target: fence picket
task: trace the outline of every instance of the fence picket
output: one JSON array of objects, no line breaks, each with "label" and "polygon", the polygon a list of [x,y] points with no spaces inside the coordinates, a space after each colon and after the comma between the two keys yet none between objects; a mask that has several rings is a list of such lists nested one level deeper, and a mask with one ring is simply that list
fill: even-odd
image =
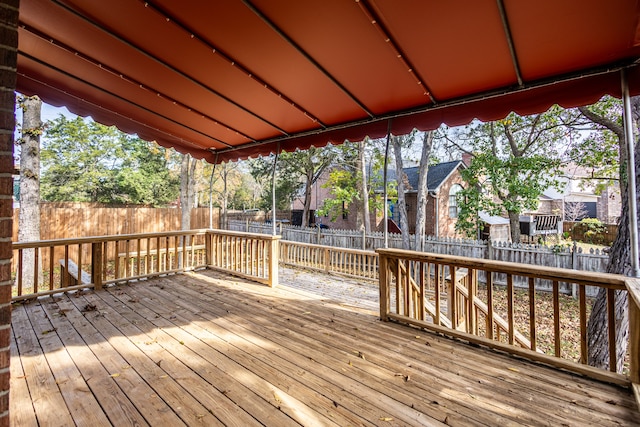
[{"label": "fence picket", "polygon": [[[584,251],[576,245],[570,246],[550,246],[501,242],[478,241],[466,239],[442,238],[426,236],[424,252],[461,256],[544,266],[573,269],[594,272],[605,272],[609,256],[601,250]],[[322,229],[318,234],[318,229],[287,225],[281,228],[282,239],[293,242],[362,250],[362,232],[354,230]],[[248,231],[253,233],[272,234],[271,224],[233,220],[229,220],[229,231]],[[366,250],[374,250],[384,246],[384,236],[382,232],[373,232],[366,235]],[[401,235],[390,233],[389,238],[389,248],[402,248]],[[553,284],[549,281],[540,281],[538,289],[552,291]],[[528,282],[520,277],[515,279],[514,285],[520,288],[528,288]],[[560,292],[570,294],[574,292],[570,284],[560,283]],[[506,276],[496,272],[493,283],[506,283]],[[586,292],[589,297],[596,296],[597,288],[587,287]]]}]

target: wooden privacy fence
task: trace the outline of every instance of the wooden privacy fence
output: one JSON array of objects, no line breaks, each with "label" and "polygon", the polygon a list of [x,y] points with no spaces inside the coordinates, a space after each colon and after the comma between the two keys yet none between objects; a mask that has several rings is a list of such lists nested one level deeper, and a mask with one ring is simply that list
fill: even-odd
[{"label": "wooden privacy fence", "polygon": [[[170,230],[179,230],[181,226],[181,210],[174,208],[123,208],[85,207],[81,204],[75,204],[59,206],[55,204],[44,204],[41,208],[41,240],[50,240],[72,238],[78,238],[82,236],[106,236],[164,232]],[[209,227],[209,208],[196,208],[191,210],[191,229],[203,229]],[[13,242],[18,241],[18,219],[19,209],[14,209],[14,218],[13,225],[14,229]],[[53,254],[53,262],[63,257],[63,249],[55,246]],[[89,245],[81,245],[82,257],[87,260],[91,254]],[[40,255],[43,265],[49,265],[49,251],[41,251]],[[218,227],[218,212],[216,208],[213,215],[214,227]],[[68,249],[73,251],[73,256],[77,257],[77,247],[72,247]],[[11,271],[15,274],[15,262]]]},{"label": "wooden privacy fence", "polygon": [[[615,301],[626,293],[630,318],[629,354],[630,378],[636,388],[640,382],[640,280],[617,275],[588,273],[571,270],[517,264],[453,256],[427,254],[393,249],[379,249],[380,276],[379,283],[381,320],[386,321],[393,320],[503,351],[560,368],[569,370],[598,379],[628,386],[630,379],[617,373],[623,368],[617,364]],[[587,286],[606,289],[606,345],[611,356],[607,371],[587,365]],[[537,346],[537,317],[550,315],[536,301],[535,285],[539,279],[553,282],[553,305],[552,309],[553,327],[553,347],[550,355],[540,352]],[[559,291],[561,281],[578,285],[579,303],[579,326],[577,331],[567,331],[562,321],[564,314],[560,312]],[[506,307],[501,306],[495,297],[492,283],[495,273],[506,275],[507,291]],[[580,344],[578,361],[570,360],[563,352],[562,341],[577,335]],[[516,294],[514,284],[516,277],[523,277],[528,283],[528,292]],[[497,312],[506,323],[501,325],[495,322]],[[527,341],[518,338],[518,330],[523,330]],[[487,282],[479,281],[479,272],[483,272]],[[520,306],[527,308],[518,312]],[[446,269],[449,274],[440,274]]]},{"label": "wooden privacy fence", "polygon": [[[96,207],[91,204],[56,204],[42,203],[41,207],[40,220],[41,227],[40,240],[48,240],[64,238],[76,238],[84,236],[94,236],[145,233],[161,232],[169,230],[179,230],[181,226],[181,210],[177,208],[110,207]],[[194,208],[191,212],[191,229],[197,229],[209,228],[209,208]],[[18,241],[18,221],[19,209],[13,209],[13,241]],[[214,228],[219,228],[219,209],[213,209],[213,222]]]},{"label": "wooden privacy fence", "polygon": [[[190,230],[158,233],[146,233],[111,236],[99,236],[74,239],[61,239],[13,243],[13,263],[16,269],[12,298],[18,300],[65,291],[91,287],[100,288],[105,285],[204,268],[217,269],[273,286],[277,285],[277,237],[244,233],[234,233],[217,230]],[[24,262],[28,251],[35,253],[31,263]],[[43,254],[47,254],[47,262],[43,262]]]}]

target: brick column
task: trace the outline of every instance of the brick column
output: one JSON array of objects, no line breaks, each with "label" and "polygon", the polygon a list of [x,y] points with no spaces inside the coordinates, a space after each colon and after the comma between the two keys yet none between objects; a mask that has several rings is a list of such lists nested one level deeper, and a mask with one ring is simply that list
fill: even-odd
[{"label": "brick column", "polygon": [[9,427],[9,385],[10,373],[9,369],[10,355],[11,291],[12,230],[13,158],[15,118],[15,97],[18,33],[17,29],[19,0],[0,0],[0,144],[0,427]]}]

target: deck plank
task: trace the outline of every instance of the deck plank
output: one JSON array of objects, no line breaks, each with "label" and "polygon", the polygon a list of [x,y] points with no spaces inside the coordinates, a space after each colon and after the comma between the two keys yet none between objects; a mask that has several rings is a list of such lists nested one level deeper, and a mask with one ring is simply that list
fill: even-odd
[{"label": "deck plank", "polygon": [[[97,309],[86,314],[86,318],[90,318],[92,323],[116,350],[120,354],[125,358],[128,365],[124,365],[116,372],[112,374],[118,383],[126,379],[132,370],[127,367],[132,367],[152,389],[154,393],[143,397],[148,399],[164,401],[180,419],[177,424],[195,425],[199,423],[210,426],[222,425],[209,411],[188,393],[184,389],[177,381],[166,373],[160,365],[165,355],[163,350],[153,338],[149,338],[133,324],[126,319],[120,316],[114,308],[100,305],[100,301],[94,292],[90,292],[80,298],[72,300],[81,304],[85,301]],[[157,421],[153,420],[152,425]]]},{"label": "deck plank", "polygon": [[[48,364],[55,378],[55,382],[75,422],[79,424],[98,427],[111,425],[108,419],[102,410],[100,405],[83,378],[62,342],[56,328],[53,325],[43,307],[45,303],[43,300],[27,306],[27,315],[39,339],[39,343],[43,351]],[[83,396],[78,399],[78,395]]]},{"label": "deck plank", "polygon": [[[327,381],[333,372],[324,368],[321,376],[308,371],[309,357],[300,355],[306,351],[301,347],[297,352],[286,352],[286,355],[279,356],[280,342],[275,342],[266,337],[257,335],[248,330],[237,326],[236,321],[226,320],[224,312],[203,311],[198,303],[194,302],[191,308],[196,310],[190,313],[190,307],[182,307],[180,317],[186,321],[188,330],[214,347],[222,345],[232,345],[243,353],[234,354],[235,359],[245,366],[251,366],[253,371],[266,381],[282,389],[286,388],[289,393],[340,425],[359,425],[364,419],[376,424],[380,422],[381,416],[375,416],[378,409],[375,405],[368,404],[366,399],[354,399],[353,389],[361,384],[345,384],[343,380],[339,387]],[[207,330],[192,328],[193,323],[206,321],[208,313],[215,317],[216,328],[208,321]],[[145,288],[139,288],[142,304],[147,297],[149,302],[154,294],[143,295]],[[242,340],[225,341],[224,336],[242,336]],[[251,311],[246,312],[251,318],[256,319]],[[422,417],[420,413],[414,411],[415,417]],[[150,302],[150,307],[158,306]],[[406,422],[416,421],[410,419]],[[175,298],[174,294],[169,296]],[[172,317],[177,317],[174,313]]]},{"label": "deck plank", "polygon": [[16,339],[17,346],[35,412],[39,425],[62,426],[74,425],[73,419],[67,407],[45,355],[39,343],[39,338],[36,334],[30,321],[27,312],[31,304],[25,304],[16,309],[12,310],[12,326]]},{"label": "deck plank", "polygon": [[99,358],[93,353],[80,334],[73,326],[70,319],[86,321],[82,318],[83,314],[72,304],[64,304],[65,299],[55,297],[42,301],[42,306],[70,356],[93,393],[113,425],[145,426],[149,424],[139,412],[123,390],[118,387],[115,380],[105,366],[101,363]]},{"label": "deck plank", "polygon": [[[14,425],[25,427],[37,427],[38,425],[32,401],[30,397],[26,376],[23,369],[21,360],[18,356],[11,360],[10,371],[10,402],[12,403],[11,410],[11,420]],[[15,329],[11,333],[10,350],[13,355],[18,355],[18,350],[15,335]]]},{"label": "deck plank", "polygon": [[101,365],[108,376],[119,389],[123,391],[138,411],[150,425],[185,425],[182,421],[163,400],[158,398],[154,390],[149,385],[135,367],[131,365],[128,359],[128,353],[120,353],[118,348],[96,327],[100,318],[97,308],[88,304],[77,292],[74,297],[61,297],[57,303],[59,307],[67,312],[67,318],[83,339]]},{"label": "deck plank", "polygon": [[[148,314],[133,296],[133,294],[116,290],[113,292],[87,297],[97,303],[99,298],[111,307],[115,307],[119,314],[137,326],[154,332],[153,335],[146,335],[146,338],[164,349],[160,365],[172,377],[178,378],[188,392],[192,394],[196,393],[198,398],[203,399],[212,413],[227,425],[236,425],[241,426],[257,424],[261,422],[277,425],[298,425],[283,415],[279,414],[278,408],[270,406],[266,409],[257,405],[263,411],[253,417],[242,410],[229,399],[232,389],[238,389],[227,381],[224,382],[225,387],[217,389],[221,376],[227,376],[227,372],[236,372],[242,369],[242,365],[228,366],[224,369],[218,368],[226,362],[219,359],[212,363],[205,358],[199,356],[192,348],[202,348],[203,342],[191,340],[187,334],[180,334],[171,324],[158,322],[159,318],[153,312],[149,316],[154,320],[154,324],[145,318],[143,314]],[[197,381],[195,377],[201,378],[205,376],[212,382]],[[216,349],[208,348],[200,353],[207,353]],[[275,390],[270,390],[271,395],[281,391]],[[250,397],[251,400],[256,399],[255,395]],[[215,375],[208,375],[213,371]],[[250,384],[255,388],[255,384]]]},{"label": "deck plank", "polygon": [[[235,304],[239,310],[246,311],[251,322],[245,323],[246,331],[232,331],[236,334],[245,336],[254,324],[260,324],[261,328],[271,328],[273,334],[286,333],[279,342],[286,344],[291,342],[294,334],[303,342],[297,347],[304,349],[302,353],[316,361],[322,361],[324,365],[322,375],[327,376],[327,371],[336,365],[336,360],[324,357],[323,349],[329,348],[342,350],[342,366],[352,366],[356,365],[367,373],[359,375],[357,370],[345,375],[352,374],[355,381],[366,381],[366,374],[381,379],[379,383],[379,394],[374,401],[384,401],[387,396],[383,394],[392,391],[395,399],[403,397],[403,405],[412,405],[429,414],[429,405],[424,404],[425,398],[431,403],[441,400],[442,392],[434,394],[434,390],[441,390],[444,384],[455,384],[461,389],[466,390],[461,399],[458,392],[451,395],[444,394],[449,400],[448,406],[455,409],[454,413],[447,413],[447,409],[438,408],[437,413],[450,422],[461,416],[465,418],[470,417],[489,424],[503,423],[509,420],[495,415],[501,411],[505,412],[509,409],[513,412],[512,416],[520,420],[529,418],[533,421],[537,416],[531,413],[531,400],[506,395],[499,399],[495,399],[501,388],[477,387],[473,394],[469,390],[477,382],[475,377],[462,379],[459,373],[452,373],[445,369],[432,369],[431,376],[425,376],[420,380],[420,369],[412,382],[405,384],[400,380],[406,376],[398,371],[407,363],[406,358],[390,363],[394,356],[387,355],[371,364],[372,359],[361,360],[368,354],[379,352],[379,342],[367,343],[358,334],[351,340],[345,338],[354,330],[353,323],[348,323],[342,334],[335,334],[331,328],[337,328],[337,322],[331,322],[328,328],[320,328],[321,319],[316,319],[312,323],[314,330],[313,338],[307,338],[304,332],[309,326],[306,321],[300,324],[300,332],[293,332],[294,317],[299,315],[301,309],[306,317],[315,315],[303,306],[298,306],[294,311],[278,313],[279,307],[271,306],[269,312],[271,319],[261,319],[259,311],[255,313],[247,308],[248,299],[238,303],[233,299],[224,302],[225,310],[234,312],[228,309]],[[212,301],[206,301],[206,296],[201,296],[202,301],[188,302],[189,306],[201,304],[203,308],[212,306]],[[485,415],[478,408],[479,403],[483,406],[495,406],[494,410]],[[375,329],[370,336],[376,337],[380,322],[373,320]],[[541,411],[555,400],[548,399],[541,403]],[[437,357],[447,360],[452,356],[448,353]],[[412,385],[419,385],[418,389],[408,392]],[[418,360],[425,355],[417,354],[412,359]],[[555,422],[561,422],[564,418],[556,417]],[[394,341],[394,336],[390,335],[387,341]],[[585,416],[582,421],[587,422],[591,419]],[[393,347],[390,354],[398,353]],[[399,408],[390,408],[393,412],[397,412]],[[505,398],[510,405],[502,404]],[[298,351],[293,345],[289,350]],[[363,358],[358,358],[356,354],[363,354]],[[415,398],[422,395],[422,401]],[[361,400],[367,396],[358,396]],[[406,422],[417,422],[413,419]],[[548,417],[553,420],[552,414]],[[514,408],[520,411],[514,412]]]},{"label": "deck plank", "polygon": [[[230,426],[357,425],[399,426],[418,425],[640,425],[640,415],[630,391],[416,329],[378,320],[369,301],[360,305],[357,299],[376,296],[370,289],[355,289],[352,282],[325,278],[319,287],[344,287],[322,290],[303,282],[301,273],[290,273],[277,289],[210,271],[145,280],[134,284],[43,298],[27,306],[15,305],[13,320],[15,340],[12,350],[11,422],[36,420],[42,425],[82,424],[93,415],[85,413],[95,401],[111,425],[226,425]],[[64,414],[62,419],[45,412],[41,398]],[[87,403],[76,402],[66,384],[77,385],[76,399],[91,395]],[[76,374],[74,381],[56,385],[54,380]],[[342,300],[341,291],[351,296]]]}]

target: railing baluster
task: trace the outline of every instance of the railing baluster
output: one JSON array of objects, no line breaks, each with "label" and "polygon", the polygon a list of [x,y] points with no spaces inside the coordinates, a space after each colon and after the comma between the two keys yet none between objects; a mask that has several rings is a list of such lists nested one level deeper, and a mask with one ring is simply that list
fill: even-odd
[{"label": "railing baluster", "polygon": [[50,291],[54,289],[54,259],[55,247],[50,245],[49,250],[49,281],[48,279],[49,285],[49,289]]},{"label": "railing baluster", "polygon": [[77,257],[78,261],[77,267],[78,265],[78,279],[76,284],[81,284],[82,280],[81,281],[82,273],[82,244],[78,244],[78,252]]},{"label": "railing baluster", "polygon": [[435,321],[436,325],[441,325],[441,289],[440,291],[441,285],[440,264],[434,264],[434,276],[435,282],[434,286],[435,290],[435,314],[436,316]]},{"label": "railing baluster", "polygon": [[426,296],[425,271],[424,273],[424,263],[420,261],[419,266],[419,284],[418,307],[418,314],[419,312],[418,319],[421,320],[425,320],[425,302],[424,300]]},{"label": "railing baluster", "polygon": [[467,299],[468,309],[468,317],[467,321],[468,325],[468,333],[474,333],[476,329],[476,320],[475,303],[474,299],[477,294],[477,288],[476,281],[474,277],[475,273],[474,269],[469,268],[467,276],[467,285],[468,295]]},{"label": "railing baluster", "polygon": [[554,328],[554,332],[555,356],[560,358],[561,354],[561,341],[560,318],[559,289],[559,283],[556,279],[552,282],[553,284],[553,310]]},{"label": "railing baluster", "polygon": [[509,273],[507,276],[507,292],[508,316],[507,314],[508,322],[508,344],[513,345],[515,341],[514,300],[513,275]]},{"label": "railing baluster", "polygon": [[586,287],[582,284],[578,284],[579,308],[580,337],[580,363],[587,364],[588,359],[587,338],[587,318]]},{"label": "railing baluster", "polygon": [[68,280],[69,254],[69,245],[64,245],[64,271],[62,272],[61,279],[61,287],[69,287]]},{"label": "railing baluster", "polygon": [[616,291],[609,288],[607,291],[607,309],[608,331],[609,364],[609,369],[612,373],[617,371],[617,359],[616,355],[617,351],[616,346],[616,328],[615,309]]},{"label": "railing baluster", "polygon": [[136,245],[137,250],[136,263],[136,275],[141,275],[141,262],[142,244],[141,239],[136,239],[137,244]]},{"label": "railing baluster", "polygon": [[124,266],[124,277],[133,275],[131,269],[133,268],[130,264],[130,241],[128,238],[125,242]]},{"label": "railing baluster", "polygon": [[448,310],[452,326],[453,329],[457,329],[459,324],[458,311],[458,302],[457,293],[458,295],[457,286],[456,267],[452,265],[448,265],[450,281],[449,288]]},{"label": "railing baluster", "polygon": [[24,258],[22,249],[18,249],[18,256],[17,279],[17,295],[22,297],[23,293],[23,273],[24,267],[23,262]]},{"label": "railing baluster", "polygon": [[493,289],[493,271],[487,271],[487,283],[486,287],[487,295],[487,338],[492,340],[496,338],[494,335],[495,328],[494,323],[494,312]]},{"label": "railing baluster", "polygon": [[34,293],[38,292],[40,288],[40,261],[39,256],[40,248],[35,248],[33,249],[34,253],[33,278]]},{"label": "railing baluster", "polygon": [[535,302],[536,298],[535,287],[535,280],[533,277],[529,277],[528,281],[529,293],[529,332],[530,336],[531,350],[537,350],[536,337],[536,307]]}]

